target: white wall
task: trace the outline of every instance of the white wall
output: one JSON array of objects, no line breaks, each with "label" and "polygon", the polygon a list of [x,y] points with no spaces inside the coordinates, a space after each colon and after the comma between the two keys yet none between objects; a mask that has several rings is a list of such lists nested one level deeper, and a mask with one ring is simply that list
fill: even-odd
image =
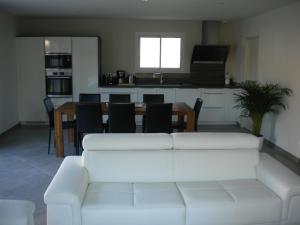
[{"label": "white wall", "polygon": [[0,134],[18,123],[17,98],[17,81],[16,68],[15,45],[15,21],[13,17],[5,13],[0,13]]},{"label": "white wall", "polygon": [[230,24],[235,32],[235,37],[231,40],[235,40],[233,47],[235,51],[233,73],[238,80],[242,80],[244,76],[245,46],[245,39],[257,36],[259,39],[257,74],[258,81],[265,83],[266,82],[278,83],[284,87],[291,88],[294,93],[292,97],[288,98],[289,109],[276,116],[267,116],[264,121],[262,131],[266,138],[270,140],[300,159],[300,28],[300,2],[281,8],[241,21]]},{"label": "white wall", "polygon": [[25,36],[38,35],[62,35],[85,36],[100,36],[102,40],[102,61],[102,73],[109,72],[114,72],[119,69],[123,69],[129,72],[133,72],[134,68],[134,58],[135,36],[135,32],[164,32],[183,33],[185,37],[185,42],[183,54],[183,62],[185,70],[184,72],[189,72],[190,62],[194,44],[201,44],[201,39],[202,25],[201,21],[171,21],[149,20],[121,20],[99,19],[57,19],[25,18],[19,18],[17,24],[17,34]]}]

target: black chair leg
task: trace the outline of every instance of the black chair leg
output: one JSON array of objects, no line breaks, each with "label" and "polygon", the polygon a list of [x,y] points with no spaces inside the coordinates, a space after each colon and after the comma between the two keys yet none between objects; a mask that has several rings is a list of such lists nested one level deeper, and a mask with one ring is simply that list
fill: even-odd
[{"label": "black chair leg", "polygon": [[49,126],[49,131],[48,144],[48,156],[50,154],[50,150],[51,138],[51,129]]},{"label": "black chair leg", "polygon": [[80,135],[78,132],[76,135],[77,142],[76,140],[77,143],[76,144],[76,155],[79,155],[80,141]]}]

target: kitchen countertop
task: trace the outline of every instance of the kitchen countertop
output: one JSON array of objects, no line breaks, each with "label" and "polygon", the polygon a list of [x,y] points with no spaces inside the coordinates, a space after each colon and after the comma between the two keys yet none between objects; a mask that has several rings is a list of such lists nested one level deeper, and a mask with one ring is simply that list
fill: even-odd
[{"label": "kitchen countertop", "polygon": [[191,84],[186,83],[180,84],[152,84],[148,83],[146,84],[124,84],[108,85],[98,86],[101,88],[227,88],[231,89],[238,88],[238,86],[217,86],[209,85]]}]

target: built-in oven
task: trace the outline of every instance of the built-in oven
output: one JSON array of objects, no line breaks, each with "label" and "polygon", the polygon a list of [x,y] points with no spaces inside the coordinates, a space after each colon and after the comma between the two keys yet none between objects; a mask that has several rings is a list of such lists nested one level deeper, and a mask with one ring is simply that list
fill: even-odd
[{"label": "built-in oven", "polygon": [[57,76],[58,75],[51,76],[47,75],[49,76],[46,76],[46,95],[49,97],[72,97],[72,76],[61,76],[63,75]]}]

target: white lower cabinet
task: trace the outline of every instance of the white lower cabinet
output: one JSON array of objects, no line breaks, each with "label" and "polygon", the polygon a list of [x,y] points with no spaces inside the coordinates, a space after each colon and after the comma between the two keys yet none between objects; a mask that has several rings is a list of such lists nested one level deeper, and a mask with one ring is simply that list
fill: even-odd
[{"label": "white lower cabinet", "polygon": [[175,102],[183,102],[187,103],[190,107],[194,107],[195,102],[197,98],[201,97],[201,89],[196,88],[198,89],[186,88],[188,89],[180,88],[176,88],[175,97]]},{"label": "white lower cabinet", "polygon": [[157,89],[159,88],[138,88],[137,91],[137,98],[138,102],[143,102],[143,95],[146,94],[157,94]]},{"label": "white lower cabinet", "polygon": [[175,102],[175,88],[158,88],[157,90],[157,94],[162,94],[164,95],[164,99],[165,103],[171,103]]},{"label": "white lower cabinet", "polygon": [[109,102],[109,95],[112,94],[129,94],[130,96],[131,102],[137,102],[138,98],[137,97],[137,89],[135,88],[100,88],[99,92],[101,95],[101,101],[104,102]]},{"label": "white lower cabinet", "polygon": [[[196,100],[199,97],[203,99],[203,105],[199,116],[198,123],[203,124],[234,124],[238,121],[239,115],[239,111],[234,108],[234,93],[238,91],[238,89],[228,89],[222,88],[218,89],[196,88],[100,88],[101,100],[107,102],[109,101],[109,94],[131,94],[131,102],[143,102],[143,94],[164,94],[165,102],[184,102],[193,108]],[[141,124],[142,116],[137,116],[136,118],[137,124]]]},{"label": "white lower cabinet", "polygon": [[201,92],[202,90],[201,96],[203,100],[203,103],[199,118],[199,121],[204,122],[215,122],[219,123],[221,122],[225,122],[225,113],[226,97],[226,93],[225,89],[202,89]]}]

